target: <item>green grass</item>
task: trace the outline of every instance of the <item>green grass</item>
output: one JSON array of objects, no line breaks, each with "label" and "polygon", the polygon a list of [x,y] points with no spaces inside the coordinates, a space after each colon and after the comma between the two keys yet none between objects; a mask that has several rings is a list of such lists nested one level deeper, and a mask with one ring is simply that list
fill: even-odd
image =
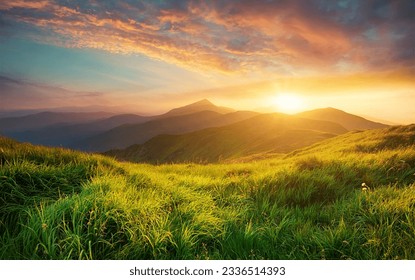
[{"label": "green grass", "polygon": [[[381,130],[349,133],[288,154],[251,162],[206,165],[192,164],[156,165],[121,163],[104,156],[85,154],[68,150],[38,147],[0,137],[0,259],[415,259],[415,125]],[[370,186],[366,192],[361,189],[362,182]]]}]

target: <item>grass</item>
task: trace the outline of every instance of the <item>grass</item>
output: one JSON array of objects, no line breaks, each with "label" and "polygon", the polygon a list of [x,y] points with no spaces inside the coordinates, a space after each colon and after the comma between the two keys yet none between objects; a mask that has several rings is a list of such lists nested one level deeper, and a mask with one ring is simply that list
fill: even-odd
[{"label": "grass", "polygon": [[[251,162],[201,165],[195,163],[158,165],[121,163],[104,156],[86,154],[62,149],[40,147],[15,142],[5,138],[0,139],[0,259],[415,259],[415,143],[415,125],[378,130],[349,133],[288,154]],[[369,190],[362,191],[362,183],[368,184]]]}]

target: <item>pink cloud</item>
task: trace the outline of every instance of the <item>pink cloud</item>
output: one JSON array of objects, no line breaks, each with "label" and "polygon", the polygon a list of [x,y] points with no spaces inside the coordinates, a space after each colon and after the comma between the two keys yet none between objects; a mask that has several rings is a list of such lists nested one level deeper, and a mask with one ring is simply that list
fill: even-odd
[{"label": "pink cloud", "polygon": [[[110,8],[106,2],[84,3],[68,6],[51,1],[11,1],[0,5],[0,11],[4,14],[6,19],[32,25],[43,30],[43,36],[36,35],[39,40],[67,47],[94,48],[119,53],[138,53],[197,71],[244,72],[266,70],[283,74],[287,72],[307,72],[314,73],[339,71],[339,65],[347,64],[357,69],[369,69],[379,67],[392,67],[397,64],[408,64],[407,60],[397,58],[405,56],[404,48],[409,47],[407,37],[414,32],[409,29],[397,39],[393,39],[396,26],[390,23],[373,24],[379,21],[364,3],[357,14],[354,10],[336,6],[320,9],[315,1],[300,2],[296,1],[279,2],[257,1],[220,2],[216,1],[173,1],[158,5],[151,2],[141,1],[134,5],[121,2]],[[379,26],[375,39],[364,35],[374,26]],[[395,5],[391,10],[392,15],[402,10]],[[360,15],[361,25],[355,26],[352,19],[359,21]],[[414,55],[407,54],[408,59],[414,62]],[[391,22],[399,24],[400,20],[395,18]],[[413,20],[408,23],[415,29]]]}]

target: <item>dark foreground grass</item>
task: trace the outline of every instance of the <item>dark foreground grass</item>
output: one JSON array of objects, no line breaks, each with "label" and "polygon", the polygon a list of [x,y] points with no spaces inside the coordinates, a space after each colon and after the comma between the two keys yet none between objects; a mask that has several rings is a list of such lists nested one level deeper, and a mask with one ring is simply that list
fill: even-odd
[{"label": "dark foreground grass", "polygon": [[[100,156],[21,144],[5,139],[0,139],[0,259],[415,259],[415,171],[414,126],[387,129],[347,134],[279,158],[246,163],[204,165],[190,164],[158,166],[122,163]],[[362,182],[369,187],[362,191]]]}]

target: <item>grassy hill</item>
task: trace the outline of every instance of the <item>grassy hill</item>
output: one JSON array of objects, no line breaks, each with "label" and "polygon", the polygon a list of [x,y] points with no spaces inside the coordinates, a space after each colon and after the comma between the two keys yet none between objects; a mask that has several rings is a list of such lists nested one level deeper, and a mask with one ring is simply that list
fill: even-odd
[{"label": "grassy hill", "polygon": [[306,148],[265,160],[245,163],[200,165],[196,164],[152,165],[117,162],[107,157],[54,148],[48,148],[23,144],[0,137],[0,259],[415,259],[415,202],[415,125],[359,132],[352,132],[328,139]]},{"label": "grassy hill", "polygon": [[177,162],[215,162],[249,156],[261,153],[286,153],[302,147],[308,146],[319,141],[347,132],[345,128],[335,123],[305,119],[276,113],[260,115],[226,126],[205,129],[190,133],[179,135],[159,135],[141,145],[134,145],[122,150],[112,150],[105,153],[118,159],[139,162],[162,163]]},{"label": "grassy hill", "polygon": [[291,153],[260,161],[245,163],[204,165],[190,164],[162,165],[158,166],[117,162],[107,157],[54,148],[48,148],[23,144],[0,137],[0,259],[415,259],[415,215],[415,125],[343,134]]}]

